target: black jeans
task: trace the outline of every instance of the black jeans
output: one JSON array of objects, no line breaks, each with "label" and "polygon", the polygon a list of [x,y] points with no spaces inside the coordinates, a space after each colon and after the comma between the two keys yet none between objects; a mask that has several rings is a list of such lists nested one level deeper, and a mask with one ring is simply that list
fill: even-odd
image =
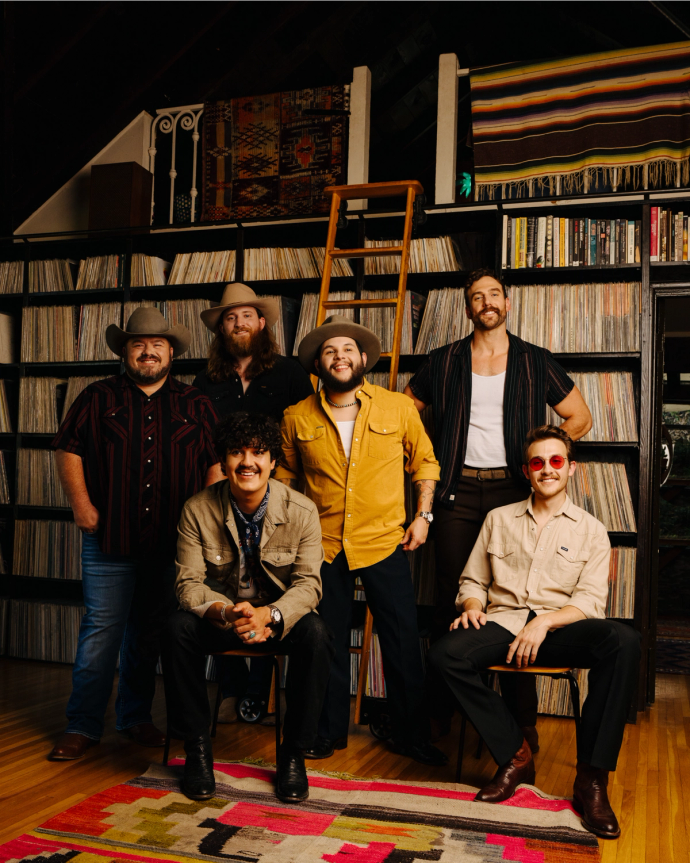
[{"label": "black jeans", "polygon": [[[171,736],[185,741],[208,735],[211,719],[204,669],[206,654],[246,647],[232,630],[222,630],[191,612],[178,610],[169,618],[162,640],[162,656],[169,729]],[[283,740],[299,748],[310,748],[315,742],[318,718],[321,711],[333,654],[332,639],[323,620],[312,611],[302,617],[278,644],[280,651],[290,656],[286,684],[286,713],[283,726]],[[276,646],[274,639],[251,647],[258,655]]]},{"label": "black jeans", "polygon": [[327,694],[319,723],[319,735],[329,739],[347,737],[350,708],[350,640],[355,577],[361,578],[379,638],[393,733],[396,742],[421,743],[429,739],[430,733],[425,704],[424,679],[414,593],[408,561],[400,546],[390,556],[376,564],[354,570],[349,569],[345,554],[341,551],[331,563],[324,563],[321,570],[323,594],[318,610],[334,635],[335,654],[332,665]]},{"label": "black jeans", "polygon": [[[632,627],[612,620],[585,619],[548,633],[538,652],[538,665],[589,668],[589,691],[582,710],[577,759],[598,769],[615,770],[636,679],[640,656],[640,636]],[[428,675],[427,684],[432,691],[446,683],[485,742],[499,766],[506,764],[522,744],[523,734],[501,696],[483,682],[481,674],[487,667],[505,662],[508,646],[515,639],[511,632],[494,622],[489,622],[476,631],[473,627],[451,631],[434,644],[427,656]]]},{"label": "black jeans", "polygon": [[[454,510],[448,510],[439,506],[435,508],[433,529],[436,563],[436,604],[431,639],[435,641],[449,631],[450,624],[457,616],[455,605],[460,577],[477,539],[486,515],[495,508],[524,500],[529,496],[529,488],[518,484],[514,478],[482,481],[472,477],[461,477],[455,492]],[[519,727],[534,726],[537,720],[537,698],[535,681],[530,677],[518,677],[504,673],[500,678],[502,694]]]}]

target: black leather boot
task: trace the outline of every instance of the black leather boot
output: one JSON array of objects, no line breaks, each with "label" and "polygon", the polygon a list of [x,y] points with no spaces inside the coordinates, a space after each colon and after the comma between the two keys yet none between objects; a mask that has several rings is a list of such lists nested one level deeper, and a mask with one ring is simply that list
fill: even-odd
[{"label": "black leather boot", "polygon": [[214,796],[216,788],[213,766],[213,758],[211,738],[207,735],[184,742],[184,749],[187,755],[184,767],[184,772],[181,787],[182,792],[189,798],[195,800],[205,800]]},{"label": "black leather boot", "polygon": [[308,779],[305,766],[303,752],[289,743],[283,742],[279,750],[276,777],[276,796],[282,801],[288,803],[295,803],[306,799],[309,795]]},{"label": "black leather boot", "polygon": [[312,747],[303,751],[304,757],[308,759],[318,760],[331,757],[336,749],[341,750],[347,748],[347,737],[332,739],[324,738],[319,736]]}]

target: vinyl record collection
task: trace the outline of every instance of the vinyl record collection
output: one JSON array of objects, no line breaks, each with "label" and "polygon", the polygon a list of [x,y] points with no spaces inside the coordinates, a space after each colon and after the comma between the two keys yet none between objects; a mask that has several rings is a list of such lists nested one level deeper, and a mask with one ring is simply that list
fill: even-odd
[{"label": "vinyl record collection", "polygon": [[134,253],[131,259],[131,268],[130,283],[131,287],[158,286],[164,286],[167,282],[168,276],[171,270],[171,264],[159,257],[155,257],[139,253]]},{"label": "vinyl record collection", "polygon": [[[434,273],[459,271],[459,267],[453,243],[449,235],[436,238],[413,239],[411,243],[408,273]],[[400,273],[400,253],[372,258],[365,258],[365,275],[396,274]],[[365,239],[365,248],[384,248],[388,246],[398,246],[402,245],[402,240],[373,240]]]},{"label": "vinyl record collection", "polygon": [[207,358],[209,349],[213,336],[199,317],[201,311],[208,309],[212,303],[206,299],[188,299],[182,300],[129,302],[125,304],[124,313],[124,322],[128,320],[134,310],[139,307],[156,307],[166,319],[171,328],[178,324],[182,324],[189,329],[191,336],[191,342],[188,351],[184,353],[184,358]]},{"label": "vinyl record collection", "polygon": [[105,328],[112,323],[119,325],[121,318],[121,303],[94,303],[79,307],[67,306],[27,307],[22,310],[21,362],[65,362],[110,360],[114,358],[105,341]]},{"label": "vinyl record collection", "polygon": [[80,624],[84,611],[84,606],[63,602],[47,602],[23,599],[11,599],[10,604],[7,656],[66,663],[73,663],[76,655],[77,639]]},{"label": "vinyl record collection", "polygon": [[415,355],[426,355],[431,351],[465,337],[473,331],[473,323],[466,317],[465,308],[464,290],[455,288],[430,289],[427,301],[425,306],[415,350]]},{"label": "vinyl record collection", "polygon": [[60,422],[64,420],[70,408],[77,397],[85,388],[91,384],[104,379],[107,376],[80,376],[68,378],[65,396],[63,404]]},{"label": "vinyl record collection", "polygon": [[78,361],[92,361],[111,360],[115,357],[106,342],[105,331],[110,324],[120,325],[121,319],[121,303],[93,303],[81,307],[78,325],[78,340],[77,357]]},{"label": "vinyl record collection", "polygon": [[29,286],[29,293],[42,292],[71,291],[75,290],[73,273],[76,268],[76,262],[69,260],[53,259],[51,260],[40,260],[30,261],[28,266]]},{"label": "vinyl record collection", "polygon": [[118,287],[119,255],[114,255],[85,258],[80,260],[76,286],[76,290],[114,289]]},{"label": "vinyl record collection", "polygon": [[635,589],[636,548],[621,547],[612,547],[611,552],[609,583],[609,592],[606,613],[606,617],[621,619],[630,619],[634,618]]},{"label": "vinyl record collection", "polygon": [[[248,281],[321,278],[325,256],[325,248],[245,248],[244,253],[244,279]],[[349,262],[344,259],[334,259],[332,267],[332,277],[354,276]]]},{"label": "vinyl record collection", "polygon": [[17,503],[21,505],[27,505],[53,507],[70,507],[67,498],[59,481],[55,461],[55,455],[52,450],[36,449],[20,449],[17,453],[18,460],[17,481]]},{"label": "vinyl record collection", "polygon": [[4,451],[0,450],[0,504],[4,505],[8,505],[11,503],[5,457]]},{"label": "vinyl record collection", "polygon": [[[378,635],[375,631],[372,636],[367,683],[365,690],[365,696],[381,698],[386,698],[386,687],[383,672],[383,664]],[[361,658],[360,654],[350,654],[350,694],[356,696]],[[359,627],[351,630],[350,643],[351,647],[362,647],[363,629]]]},{"label": "vinyl record collection", "polygon": [[12,426],[9,409],[5,380],[0,379],[0,433],[12,433]]},{"label": "vinyl record collection", "polygon": [[57,387],[67,382],[61,379],[49,377],[25,377],[20,379],[18,431],[22,433],[35,433],[42,434],[57,433],[59,422],[57,410]]},{"label": "vinyl record collection", "polygon": [[[634,442],[638,440],[636,406],[633,377],[631,372],[592,372],[584,373],[568,372],[570,376],[580,391],[592,415],[592,429],[581,439],[585,441],[618,442]],[[547,421],[558,426],[563,420],[549,407]]]},{"label": "vinyl record collection", "polygon": [[511,308],[506,319],[509,331],[523,339],[556,353],[575,352],[634,352],[640,350],[640,283],[592,283],[568,285],[528,285],[510,288]]},{"label": "vinyl record collection", "polygon": [[[316,326],[318,307],[319,295],[314,293],[307,293],[302,295],[299,319],[292,354],[297,357],[299,345],[304,337]],[[331,291],[328,296],[330,301],[343,301],[355,299],[355,291]],[[335,314],[354,320],[354,309],[337,309],[327,312],[327,316]]]},{"label": "vinyl record collection", "polygon": [[16,575],[73,580],[81,580],[81,534],[76,524],[70,521],[24,520],[16,520],[15,525],[13,571]]},{"label": "vinyl record collection", "polygon": [[0,294],[14,294],[22,292],[23,287],[24,261],[7,261],[5,262],[0,262]]},{"label": "vinyl record collection", "polygon": [[620,532],[636,532],[636,521],[625,466],[621,463],[605,463],[579,461],[575,474],[569,480],[567,490],[569,496],[575,504],[588,512],[603,523],[609,531]]},{"label": "vinyl record collection", "polygon": [[232,250],[225,251],[182,253],[176,255],[170,273],[167,284],[174,285],[196,284],[234,281],[235,277],[236,251]]},{"label": "vinyl record collection", "polygon": [[[414,353],[414,347],[421,323],[426,297],[408,290],[405,296],[400,354],[405,355],[410,355]],[[360,323],[374,331],[380,337],[383,353],[392,351],[395,319],[395,307],[362,307],[360,311]],[[363,299],[395,299],[398,293],[394,291],[370,290],[363,289],[361,295]]]},{"label": "vinyl record collection", "polygon": [[[572,704],[569,683],[565,680],[536,675],[536,680],[538,703],[538,713],[542,714],[573,717]],[[577,669],[576,673],[580,695],[580,709],[588,693],[588,669]]]}]

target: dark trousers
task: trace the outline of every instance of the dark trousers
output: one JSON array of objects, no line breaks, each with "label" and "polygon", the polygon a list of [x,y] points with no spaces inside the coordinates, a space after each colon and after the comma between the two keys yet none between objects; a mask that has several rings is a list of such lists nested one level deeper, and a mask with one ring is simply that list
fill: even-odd
[{"label": "dark trousers", "polygon": [[[247,647],[231,630],[222,630],[191,612],[178,610],[169,618],[162,640],[162,657],[169,729],[171,736],[185,741],[209,734],[211,715],[204,672],[206,654]],[[283,728],[283,740],[299,748],[309,748],[314,745],[318,719],[321,711],[333,653],[331,637],[323,620],[312,611],[300,619],[279,643],[280,651],[290,656],[286,684],[286,712]],[[274,639],[251,647],[258,655],[275,647]]]},{"label": "dark trousers", "polygon": [[[447,510],[439,506],[435,508],[434,534],[436,565],[436,606],[431,637],[433,642],[449,631],[450,624],[457,616],[455,605],[459,584],[459,579],[477,539],[486,516],[492,509],[527,499],[530,489],[519,485],[513,478],[483,481],[470,477],[461,477],[455,492],[454,510]],[[535,681],[530,677],[518,677],[504,673],[500,679],[502,693],[508,707],[520,727],[535,726],[537,719],[537,698]]]},{"label": "dark trousers", "polygon": [[[586,619],[548,633],[538,652],[537,664],[551,667],[566,666],[589,669],[589,691],[582,710],[577,757],[579,761],[603,770],[615,770],[636,679],[640,656],[640,636],[632,627],[612,620]],[[476,630],[472,627],[450,632],[434,644],[427,656],[428,677],[427,684],[432,690],[445,683],[483,739],[499,766],[506,764],[522,744],[522,732],[502,698],[482,680],[481,674],[491,665],[505,662],[508,646],[515,638],[511,632],[493,621]]]},{"label": "dark trousers", "polygon": [[429,740],[430,733],[425,705],[424,679],[414,594],[409,565],[402,550],[399,546],[389,557],[371,566],[350,570],[344,552],[340,552],[331,563],[324,563],[321,570],[323,594],[318,610],[333,634],[335,652],[324,706],[319,723],[319,736],[330,739],[346,737],[348,732],[350,707],[350,640],[355,577],[361,577],[368,605],[373,615],[381,649],[387,696],[394,739],[398,742],[420,743]]}]

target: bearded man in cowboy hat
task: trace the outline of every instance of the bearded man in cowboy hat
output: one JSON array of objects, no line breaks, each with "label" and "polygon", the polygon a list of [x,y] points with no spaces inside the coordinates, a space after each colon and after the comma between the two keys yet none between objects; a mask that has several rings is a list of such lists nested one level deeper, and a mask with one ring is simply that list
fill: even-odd
[{"label": "bearded man in cowboy hat", "polygon": [[171,327],[156,308],[140,308],[132,313],[125,330],[113,324],[106,329],[107,346],[124,362],[124,373],[89,385],[75,401],[52,442],[60,478],[73,511],[76,524],[82,532],[82,579],[86,612],[82,620],[73,675],[73,687],[67,708],[68,727],[48,756],[51,760],[73,760],[84,755],[101,737],[118,654],[120,658],[118,696],[116,703],[117,730],[144,746],[163,746],[165,736],[152,724],[151,705],[155,689],[155,670],[159,653],[158,633],[175,604],[174,590],[177,526],[184,502],[202,488],[223,478],[211,437],[217,418],[209,399],[193,387],[183,385],[170,376],[172,359],[189,349],[190,333],[182,324]]},{"label": "bearded man in cowboy hat", "polygon": [[[347,746],[350,706],[350,637],[355,579],[360,577],[375,621],[382,653],[395,750],[426,764],[441,765],[447,762],[445,755],[429,743],[430,731],[425,705],[424,682],[414,593],[408,562],[403,552],[414,550],[425,542],[430,524],[434,487],[440,473],[431,443],[411,399],[370,384],[363,377],[378,361],[382,349],[378,337],[369,329],[334,314],[302,340],[297,353],[305,371],[319,374],[324,388],[286,411],[282,420],[283,456],[275,476],[291,485],[306,479],[306,493],[316,504],[320,515],[325,559],[321,572],[323,596],[317,610],[334,634],[335,653],[316,744],[304,754],[317,760]],[[407,529],[403,527],[405,520],[404,470],[411,474],[417,495],[417,514]]]},{"label": "bearded man in cowboy hat", "polygon": [[[297,362],[280,354],[271,328],[279,318],[279,305],[275,299],[257,296],[251,287],[240,283],[226,284],[220,304],[201,313],[201,319],[214,336],[210,349],[208,367],[194,379],[194,385],[209,397],[220,420],[239,411],[269,416],[279,423],[286,408],[314,393],[309,377]],[[220,723],[237,721],[236,705],[240,697],[255,697],[259,703],[271,686],[272,662],[264,658],[252,659],[250,670],[242,658],[224,657],[217,661],[223,701],[218,718]],[[275,719],[271,716],[263,721],[268,724]]]}]

